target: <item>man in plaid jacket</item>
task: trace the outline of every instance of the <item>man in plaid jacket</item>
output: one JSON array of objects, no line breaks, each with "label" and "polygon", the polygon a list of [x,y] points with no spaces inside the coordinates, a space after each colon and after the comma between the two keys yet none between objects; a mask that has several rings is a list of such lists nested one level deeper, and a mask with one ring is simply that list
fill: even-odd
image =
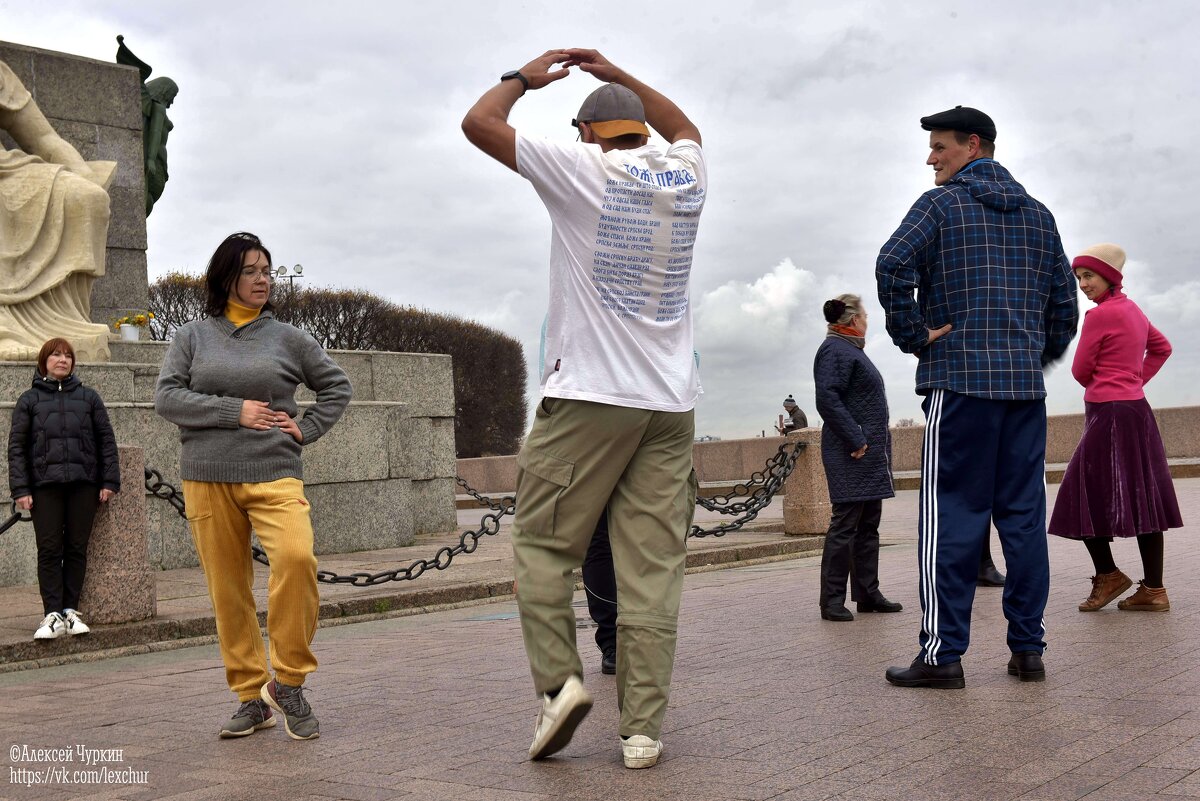
[{"label": "man in plaid jacket", "polygon": [[1078,309],[1073,277],[1053,216],[993,158],[996,129],[985,113],[961,106],[920,120],[931,136],[928,163],[935,171],[935,188],[921,195],[879,254],[875,272],[890,337],[902,351],[918,355],[916,390],[923,395],[926,419],[920,499],[918,552],[922,614],[919,655],[909,667],[889,667],[885,678],[897,686],[953,688],[965,687],[960,659],[968,646],[971,609],[981,553],[994,520],[1009,571],[1002,598],[1012,656],[1007,672],[1024,681],[1043,681],[1044,613],[1049,588],[1044,471],[1046,429],[1044,368],[1062,357],[1077,329]]}]

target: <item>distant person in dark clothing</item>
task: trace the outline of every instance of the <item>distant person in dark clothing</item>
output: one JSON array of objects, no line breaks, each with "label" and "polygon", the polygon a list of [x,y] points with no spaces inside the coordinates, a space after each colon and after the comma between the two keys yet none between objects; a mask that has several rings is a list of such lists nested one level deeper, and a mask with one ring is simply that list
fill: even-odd
[{"label": "distant person in dark clothing", "polygon": [[802,409],[798,406],[793,396],[789,395],[783,402],[783,406],[788,417],[782,420],[782,426],[776,426],[776,430],[781,434],[786,436],[790,432],[808,427],[808,421],[806,416]]},{"label": "distant person in dark clothing", "polygon": [[822,458],[833,508],[822,557],[820,604],[822,619],[833,621],[853,621],[853,614],[844,606],[848,574],[858,612],[900,612],[903,605],[887,600],[879,590],[878,573],[879,539],[882,499],[894,497],[891,467],[891,440],[888,409],[883,378],[863,350],[868,318],[859,295],[845,294],[824,303],[823,313],[829,324],[827,336],[817,352],[814,365],[817,410],[825,424],[821,436]]},{"label": "distant person in dark clothing", "polygon": [[617,587],[608,529],[607,509],[600,516],[582,566],[582,574],[590,616],[597,626],[595,640],[602,654],[601,669],[602,674],[612,675],[616,673],[617,626]]},{"label": "distant person in dark clothing", "polygon": [[38,556],[38,578],[45,616],[33,635],[35,639],[55,639],[64,634],[78,635],[90,632],[77,610],[85,577],[88,545],[97,508],[120,490],[120,472],[116,439],[104,405],[97,391],[83,385],[74,373],[76,355],[69,341],[54,337],[41,346],[32,387],[19,397],[13,411],[8,453],[10,487],[16,508],[32,513]]},{"label": "distant person in dark clothing", "polygon": [[982,548],[977,581],[977,586],[984,587],[1003,587],[1006,580],[1004,574],[1000,573],[996,567],[990,550],[990,533]]}]

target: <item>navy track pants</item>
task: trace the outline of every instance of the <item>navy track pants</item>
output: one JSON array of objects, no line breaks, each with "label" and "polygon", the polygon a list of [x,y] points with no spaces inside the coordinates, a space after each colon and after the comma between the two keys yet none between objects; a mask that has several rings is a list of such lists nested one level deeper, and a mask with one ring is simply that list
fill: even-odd
[{"label": "navy track pants", "polygon": [[945,390],[932,390],[923,403],[926,419],[920,495],[918,549],[920,598],[922,610],[920,642],[922,659],[933,666],[959,661],[969,645],[971,611],[982,549],[986,545],[991,522],[996,525],[1008,571],[1003,593],[1003,610],[1008,623],[1009,650],[1044,652],[1044,613],[1049,591],[1049,566],[1046,532],[1045,465],[1046,417],[1044,400],[997,400],[966,396]]}]

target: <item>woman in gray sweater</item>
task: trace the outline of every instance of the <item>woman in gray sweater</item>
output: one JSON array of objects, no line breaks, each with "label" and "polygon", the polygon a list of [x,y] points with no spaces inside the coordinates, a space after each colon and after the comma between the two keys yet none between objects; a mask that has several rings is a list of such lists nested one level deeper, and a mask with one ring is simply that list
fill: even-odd
[{"label": "woman in gray sweater", "polygon": [[[236,233],[223,240],[207,266],[207,318],[182,326],[171,341],[157,384],[155,402],[157,413],[179,426],[182,446],[180,468],[188,520],[212,601],[228,684],[241,703],[219,734],[223,738],[245,736],[276,724],[272,709],[284,715],[286,732],[294,739],[315,739],[319,733],[317,720],[301,691],[306,676],[318,667],[310,647],[317,623],[319,601],[309,504],[303,491],[301,451],[337,423],[351,397],[351,385],[345,374],[312,336],[274,318],[269,300],[273,275],[270,253],[254,234]],[[257,534],[272,567],[268,590],[268,632],[275,678],[270,678],[252,590],[254,576],[250,547],[251,528]],[[316,393],[316,401],[299,419],[294,393],[301,382]]]}]

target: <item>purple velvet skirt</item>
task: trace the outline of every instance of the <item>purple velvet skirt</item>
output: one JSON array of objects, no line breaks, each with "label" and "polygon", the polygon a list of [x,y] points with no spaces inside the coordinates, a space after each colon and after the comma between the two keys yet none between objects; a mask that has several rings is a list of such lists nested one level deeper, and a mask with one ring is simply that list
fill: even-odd
[{"label": "purple velvet skirt", "polygon": [[1048,527],[1049,533],[1073,539],[1096,537],[1129,537],[1181,527],[1182,521],[1160,434],[1151,408],[1145,399],[1136,400],[1086,403],[1084,434],[1065,472]]}]

